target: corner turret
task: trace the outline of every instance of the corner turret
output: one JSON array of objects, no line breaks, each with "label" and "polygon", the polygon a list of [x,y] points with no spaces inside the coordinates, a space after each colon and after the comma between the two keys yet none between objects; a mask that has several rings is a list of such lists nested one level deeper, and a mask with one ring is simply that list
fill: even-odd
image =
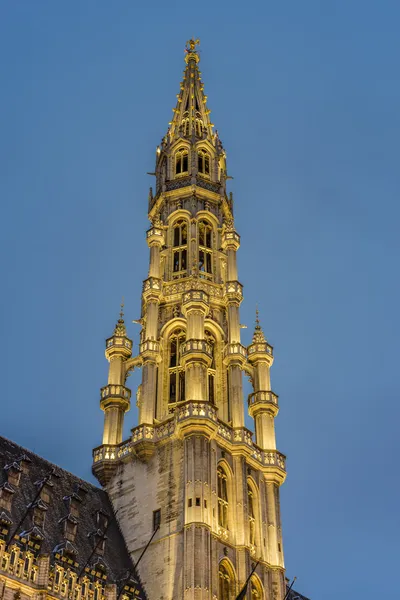
[{"label": "corner turret", "polygon": [[248,396],[249,415],[254,418],[255,422],[256,436],[256,442],[262,449],[275,450],[276,446],[274,423],[274,419],[278,413],[279,409],[278,404],[278,396],[271,391],[270,376],[270,368],[273,363],[273,348],[267,342],[259,320],[259,314],[257,309],[256,314],[256,323],[252,343],[248,347],[248,361],[253,367],[253,382],[254,392]]},{"label": "corner turret", "polygon": [[112,336],[106,340],[106,346],[105,355],[110,364],[109,369],[108,384],[101,389],[101,394],[100,407],[105,412],[103,439],[103,444],[118,444],[122,442],[123,426],[124,415],[130,408],[130,403],[131,391],[125,385],[125,371],[124,362],[132,356],[132,341],[128,338],[124,321],[123,304],[121,304],[121,311]]}]

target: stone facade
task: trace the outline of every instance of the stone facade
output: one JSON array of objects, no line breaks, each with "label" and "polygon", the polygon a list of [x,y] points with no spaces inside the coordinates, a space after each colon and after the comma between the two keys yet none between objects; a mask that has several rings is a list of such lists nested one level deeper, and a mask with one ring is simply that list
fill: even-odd
[{"label": "stone facade", "polygon": [[[137,559],[152,537],[138,570],[150,600],[228,600],[236,598],[257,563],[246,597],[283,600],[286,590],[278,491],[285,478],[285,457],[276,449],[274,420],[278,412],[278,396],[271,391],[270,368],[273,362],[273,348],[266,340],[257,317],[252,343],[247,347],[241,345],[239,308],[244,295],[238,277],[236,255],[241,241],[234,224],[233,197],[226,192],[227,170],[225,149],[212,123],[198,65],[197,41],[191,40],[187,46],[186,66],[171,124],[156,153],[156,189],[149,194],[149,218],[151,225],[146,235],[150,253],[148,278],[143,283],[139,355],[132,357],[132,342],[127,336],[122,315],[105,349],[110,364],[108,384],[102,391],[101,407],[105,414],[103,444],[94,450],[93,472],[108,491],[131,555]],[[123,417],[129,406],[130,391],[125,385],[132,368],[142,368],[142,382],[136,394],[140,420],[127,441],[122,439]],[[252,380],[253,392],[248,399],[248,409],[255,422],[255,435],[244,427],[243,372]]]}]

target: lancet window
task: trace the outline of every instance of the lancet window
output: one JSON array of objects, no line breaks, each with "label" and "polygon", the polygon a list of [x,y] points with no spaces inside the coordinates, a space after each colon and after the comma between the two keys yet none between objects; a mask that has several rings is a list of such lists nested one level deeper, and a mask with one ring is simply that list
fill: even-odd
[{"label": "lancet window", "polygon": [[202,137],[203,133],[203,123],[201,119],[197,118],[195,122],[196,132],[196,136],[198,137]]},{"label": "lancet window", "polygon": [[185,340],[185,332],[182,330],[177,330],[169,337],[169,403],[174,403],[186,400],[185,399],[185,373],[180,364],[180,357],[181,347]]},{"label": "lancet window", "polygon": [[260,600],[264,597],[261,585],[257,578],[253,577],[252,577],[250,581],[251,596],[251,600]]},{"label": "lancet window", "polygon": [[210,174],[210,157],[209,153],[204,150],[200,149],[198,153],[198,172],[205,175],[209,176]]},{"label": "lancet window", "polygon": [[187,222],[183,220],[179,220],[173,227],[173,238],[172,242],[173,246],[173,278],[180,277],[186,275],[187,265],[187,235],[188,229]]},{"label": "lancet window", "polygon": [[182,147],[176,152],[175,159],[175,171],[176,175],[188,174],[188,151],[186,148]]},{"label": "lancet window", "polygon": [[199,272],[201,276],[211,279],[212,278],[213,238],[213,229],[211,225],[206,221],[200,221],[199,226]]},{"label": "lancet window", "polygon": [[182,124],[182,133],[185,137],[189,136],[189,118],[188,113],[186,113],[183,115]]},{"label": "lancet window", "polygon": [[205,332],[205,338],[207,342],[210,346],[212,358],[212,361],[208,370],[208,399],[211,403],[215,404],[215,394],[216,376],[215,353],[215,347],[216,341],[212,333],[207,330]]},{"label": "lancet window", "polygon": [[250,545],[254,546],[256,543],[256,515],[255,500],[253,491],[249,483],[247,484],[248,506],[248,511],[249,533],[249,539]]},{"label": "lancet window", "polygon": [[222,562],[219,567],[219,600],[231,600],[233,597],[235,582],[233,574],[229,568]]},{"label": "lancet window", "polygon": [[217,470],[218,488],[218,522],[219,526],[225,529],[228,529],[228,508],[229,504],[228,493],[228,486],[227,475],[224,469],[220,465]]}]

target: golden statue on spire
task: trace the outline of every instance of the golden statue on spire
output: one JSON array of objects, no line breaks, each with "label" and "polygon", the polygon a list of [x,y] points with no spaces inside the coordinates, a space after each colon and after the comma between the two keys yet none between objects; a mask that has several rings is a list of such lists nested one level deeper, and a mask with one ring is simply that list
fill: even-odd
[{"label": "golden statue on spire", "polygon": [[189,52],[195,52],[196,50],[196,46],[199,45],[200,45],[200,40],[198,39],[195,40],[192,36],[192,39],[191,39],[186,42],[186,50]]}]

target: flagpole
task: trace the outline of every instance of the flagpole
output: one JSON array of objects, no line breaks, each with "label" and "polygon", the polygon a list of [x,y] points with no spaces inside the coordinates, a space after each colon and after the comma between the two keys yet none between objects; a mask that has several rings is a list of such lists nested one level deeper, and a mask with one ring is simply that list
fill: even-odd
[{"label": "flagpole", "polygon": [[236,596],[236,600],[241,600],[244,598],[244,594],[247,592],[247,588],[250,580],[258,565],[260,561],[257,561],[257,562],[251,572],[246,581],[244,586],[237,597]]},{"label": "flagpole", "polygon": [[284,600],[287,600],[289,593],[291,590],[295,581],[296,581],[297,577],[294,577],[293,581],[292,582],[285,595]]}]

